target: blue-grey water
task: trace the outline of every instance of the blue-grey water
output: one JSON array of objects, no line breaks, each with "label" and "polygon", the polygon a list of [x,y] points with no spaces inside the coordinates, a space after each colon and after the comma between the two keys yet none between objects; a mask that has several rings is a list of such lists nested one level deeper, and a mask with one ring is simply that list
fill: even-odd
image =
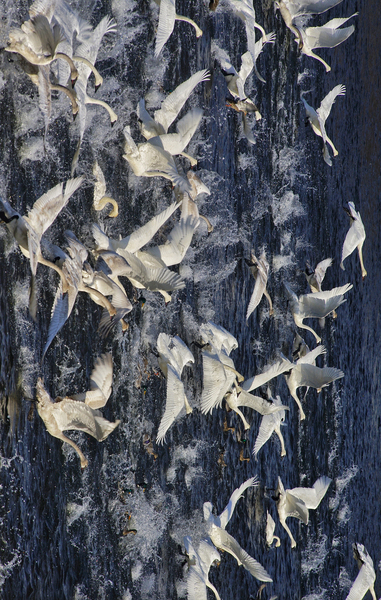
[{"label": "blue-grey water", "polygon": [[[113,237],[126,235],[168,205],[174,196],[169,181],[159,178],[136,178],[123,156],[123,127],[130,124],[134,139],[141,142],[135,110],[140,98],[146,96],[149,110],[157,108],[162,97],[199,69],[210,68],[211,81],[198,86],[187,105],[204,107],[204,119],[188,150],[198,158],[197,171],[212,193],[201,198],[199,209],[215,226],[209,237],[202,223],[179,270],[187,284],[166,307],[161,296],[147,291],[143,308],[138,303],[129,316],[129,331],[118,330],[104,342],[96,331],[102,310],[81,293],[71,316],[40,364],[58,279],[41,265],[38,270],[39,306],[36,324],[28,315],[29,264],[3,225],[0,230],[0,389],[1,393],[0,586],[2,599],[155,600],[186,598],[186,568],[180,549],[184,535],[202,536],[202,503],[210,500],[220,514],[234,489],[251,476],[258,475],[261,487],[245,492],[227,529],[248,553],[260,561],[274,580],[263,592],[263,598],[345,599],[358,570],[352,555],[352,542],[363,542],[377,566],[381,559],[380,355],[380,166],[381,18],[378,2],[346,0],[326,14],[314,17],[313,25],[359,11],[353,36],[335,49],[316,51],[333,66],[330,74],[314,59],[298,55],[297,46],[270,0],[254,1],[258,22],[277,34],[275,44],[266,46],[257,64],[266,84],[250,76],[245,89],[258,105],[263,119],[253,126],[256,144],[251,146],[242,134],[241,116],[226,107],[227,89],[217,58],[224,50],[237,68],[246,49],[245,27],[222,0],[216,12],[208,12],[208,2],[176,1],[177,12],[194,18],[205,34],[197,41],[189,24],[178,22],[159,59],[153,58],[158,9],[147,0],[79,0],[72,5],[94,28],[104,15],[114,16],[118,31],[104,39],[96,64],[105,81],[97,95],[111,105],[119,117],[113,129],[102,107],[87,106],[87,124],[77,170],[87,180],[48,232],[49,240],[64,244],[63,231],[71,228],[80,239],[91,242],[90,223],[99,221]],[[281,460],[279,442],[274,436],[250,463],[239,460],[251,456],[261,416],[244,410],[251,427],[245,438],[240,418],[223,407],[204,417],[198,409],[202,386],[201,351],[191,343],[199,340],[199,324],[211,320],[227,328],[240,342],[232,357],[239,372],[249,378],[284,352],[289,358],[296,329],[288,308],[283,282],[287,281],[299,295],[309,290],[303,272],[307,259],[312,265],[329,256],[335,259],[324,280],[324,290],[351,282],[353,286],[334,321],[330,316],[321,335],[328,352],[319,362],[342,369],[346,376],[318,393],[310,389],[305,405],[306,419],[302,422],[283,378],[272,381],[272,391],[291,407],[284,433],[287,456]],[[47,189],[68,178],[79,134],[66,97],[55,95],[44,155],[42,142],[44,125],[38,106],[38,92],[19,67],[16,55],[0,52],[0,162],[0,195],[24,214]],[[52,397],[86,390],[96,355],[111,350],[114,363],[114,387],[103,415],[112,420],[121,419],[121,424],[102,444],[81,433],[70,432],[90,461],[82,473],[76,452],[48,434],[33,401],[37,376],[42,376]],[[164,410],[166,387],[152,350],[161,331],[180,336],[193,350],[196,364],[183,370],[193,413],[177,421],[169,431],[166,445],[154,448],[158,459],[147,453],[142,442],[146,434],[154,439]],[[292,551],[287,533],[277,524],[282,547],[267,550],[264,535],[267,509],[277,518],[271,495],[279,474],[286,487],[309,486],[322,474],[334,480],[319,508],[311,512],[308,527],[288,519],[298,546]],[[314,107],[339,82],[346,86],[346,96],[337,98],[326,127],[339,152],[331,168],[322,161],[321,142],[306,121],[300,94]],[[260,583],[225,553],[219,567],[211,567],[210,578],[224,600],[248,600],[257,593]],[[244,261],[252,248],[258,253],[265,248],[270,265],[269,290],[274,302],[274,317],[270,318],[265,299],[246,324],[245,316],[254,281]],[[357,253],[345,260],[345,272],[340,269],[341,249],[350,222],[342,207],[353,201],[365,224],[364,262],[369,276],[362,282]],[[104,171],[108,193],[119,201],[120,214],[114,221],[92,210],[92,164],[96,158]],[[0,43],[5,47],[10,29],[28,19],[27,2],[4,0],[0,8]],[[223,432],[224,418],[236,432]],[[163,231],[167,234],[177,219],[176,214]],[[314,348],[314,338],[306,331],[306,342]],[[88,95],[95,95],[91,76]],[[381,584],[376,581],[376,596],[381,595]]]}]

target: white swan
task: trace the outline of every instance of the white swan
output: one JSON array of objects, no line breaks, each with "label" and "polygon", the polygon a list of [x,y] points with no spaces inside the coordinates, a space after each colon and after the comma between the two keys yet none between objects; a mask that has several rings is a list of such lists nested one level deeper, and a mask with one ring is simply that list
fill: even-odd
[{"label": "white swan", "polygon": [[338,28],[359,13],[355,13],[347,18],[335,18],[328,22],[324,26],[318,27],[309,27],[305,29],[301,27],[298,28],[302,38],[301,53],[311,57],[317,60],[323,64],[328,73],[332,68],[320,57],[313,52],[314,49],[319,48],[334,48],[350,37],[353,34],[355,27],[352,25],[343,29]]},{"label": "white swan", "polygon": [[106,184],[103,172],[99,165],[96,159],[93,165],[93,174],[96,179],[96,182],[94,186],[93,205],[94,209],[98,211],[102,210],[109,202],[113,207],[112,211],[107,215],[110,217],[114,217],[118,216],[119,209],[118,204],[114,199],[106,195]]},{"label": "white swan", "polygon": [[275,546],[280,548],[281,542],[279,537],[274,535],[275,531],[275,522],[268,510],[267,511],[266,532],[266,542],[269,548],[270,547],[271,547],[275,539],[276,541]]},{"label": "white swan", "polygon": [[208,540],[202,539],[199,543],[196,550],[189,535],[184,538],[184,543],[188,557],[189,570],[187,577],[187,590],[188,600],[207,600],[207,592],[206,588],[209,588],[214,594],[217,600],[221,600],[216,588],[210,582],[208,578],[210,567],[215,563],[219,564],[221,559],[220,555],[213,544],[211,544]]},{"label": "white swan", "polygon": [[357,247],[363,279],[367,276],[367,272],[364,266],[362,253],[362,249],[366,236],[365,230],[360,213],[356,211],[353,201],[348,203],[349,209],[348,213],[351,220],[351,226],[347,233],[343,246],[341,262],[340,267],[345,270],[343,262]]},{"label": "white swan", "polygon": [[298,298],[288,285],[285,282],[285,286],[291,311],[296,325],[311,332],[314,336],[317,342],[320,343],[321,339],[313,329],[303,323],[304,318],[321,318],[325,317],[329,314],[345,301],[344,294],[354,287],[351,283],[331,290],[310,294],[303,295]]},{"label": "white swan", "polygon": [[45,425],[47,430],[52,436],[62,440],[72,446],[76,451],[80,458],[81,464],[81,469],[87,467],[88,461],[76,443],[62,433],[63,431],[70,430],[82,431],[92,436],[98,441],[104,441],[111,432],[119,425],[120,421],[111,422],[105,419],[98,410],[94,410],[88,405],[84,403],[67,397],[63,398],[57,398],[54,402],[45,388],[41,378],[39,378],[36,385],[37,403],[37,410]]},{"label": "white swan", "polygon": [[205,502],[203,506],[204,516],[206,523],[207,532],[212,542],[218,549],[229,553],[236,559],[239,565],[241,565],[251,573],[256,579],[266,582],[272,582],[272,579],[262,565],[254,559],[244,550],[240,546],[234,538],[224,530],[233,514],[236,504],[247,488],[258,485],[257,477],[253,477],[244,482],[239,488],[235,489],[231,496],[228,504],[222,513],[217,517],[213,515],[213,505],[209,502]]},{"label": "white swan", "polygon": [[129,127],[125,127],[123,131],[125,138],[124,153],[123,158],[129,163],[136,176],[153,177],[159,176],[170,180],[174,186],[178,186],[182,192],[190,192],[191,187],[188,181],[178,171],[173,158],[171,154],[162,148],[147,142],[136,145],[129,131]]},{"label": "white swan", "polygon": [[210,74],[209,70],[205,69],[197,72],[184,82],[175,88],[161,103],[161,108],[155,111],[154,118],[150,116],[145,107],[145,100],[141,99],[137,107],[137,113],[139,120],[141,132],[144,137],[148,140],[153,137],[167,133],[170,126],[177,117],[180,111],[196,86],[200,83],[210,79]]},{"label": "white swan", "polygon": [[226,330],[222,326],[218,326],[211,322],[201,325],[200,332],[205,345],[202,351],[203,369],[203,389],[201,399],[201,412],[204,414],[210,413],[214,408],[220,406],[224,397],[232,387],[237,378],[240,382],[244,378],[236,371],[233,360],[229,356],[231,351],[238,346],[237,340]]},{"label": "white swan", "polygon": [[[322,290],[321,286],[325,276],[327,270],[332,264],[332,258],[328,258],[319,262],[313,270],[310,266],[308,262],[306,265],[305,276],[310,287],[311,293],[321,292]],[[322,329],[325,325],[325,318],[319,319],[319,324]],[[337,314],[334,310],[332,313],[333,318],[336,318]]]},{"label": "white swan", "polygon": [[62,59],[68,63],[70,68],[72,85],[74,85],[78,77],[78,72],[71,58],[66,54],[61,52],[57,52],[57,47],[63,39],[63,34],[61,28],[57,23],[52,27],[45,15],[38,14],[22,24],[21,29],[15,28],[10,30],[9,37],[9,44],[4,50],[13,53],[17,53],[24,57],[27,61],[35,65],[41,66],[48,65],[55,60]]},{"label": "white swan", "polygon": [[305,15],[321,14],[338,4],[342,2],[342,0],[275,0],[274,4],[280,11],[282,17],[286,25],[294,34],[298,40],[300,48],[302,46],[303,42],[301,34],[298,27],[294,25],[294,21],[297,17]]},{"label": "white swan", "polygon": [[339,155],[333,143],[327,135],[325,129],[325,124],[326,120],[330,114],[332,106],[337,96],[342,96],[346,94],[346,89],[344,85],[339,84],[332,89],[322,101],[319,108],[316,110],[309,105],[305,100],[303,96],[301,98],[305,107],[308,119],[313,130],[317,136],[322,137],[323,143],[323,157],[325,162],[330,166],[332,166],[332,161],[328,151],[327,144],[331,146],[334,156]]},{"label": "white swan", "polygon": [[149,143],[164,150],[173,156],[181,154],[181,155],[189,160],[192,166],[197,165],[197,160],[185,152],[184,151],[186,147],[190,142],[200,123],[203,115],[203,110],[199,108],[194,108],[187,113],[183,118],[178,121],[176,127],[178,133],[165,133],[149,138]]},{"label": "white swan", "polygon": [[185,394],[184,385],[180,378],[184,367],[189,363],[193,363],[194,359],[193,355],[183,341],[177,336],[171,337],[164,333],[160,333],[157,340],[157,349],[159,353],[159,365],[163,373],[167,380],[167,387],[166,406],[165,411],[159,426],[156,443],[161,444],[165,443],[165,437],[167,432],[184,407],[187,414],[191,413],[192,409]]},{"label": "white swan", "polygon": [[176,20],[187,22],[193,26],[196,32],[196,37],[199,38],[203,33],[196,23],[191,18],[176,14],[175,0],[155,0],[160,6],[159,21],[156,36],[155,53],[155,57],[158,57],[163,47],[169,38],[173,31]]},{"label": "white swan", "polygon": [[273,400],[273,406],[277,408],[278,410],[263,416],[257,437],[254,445],[253,452],[254,456],[257,457],[259,451],[270,438],[275,431],[280,441],[281,447],[281,457],[286,456],[286,451],[283,437],[281,431],[281,426],[285,420],[285,411],[288,407],[283,406],[280,397],[276,396]]},{"label": "white swan", "polygon": [[300,420],[305,420],[305,415],[301,403],[297,395],[297,387],[313,387],[319,391],[337,379],[344,377],[344,373],[340,370],[332,367],[326,367],[320,368],[315,365],[315,361],[318,356],[326,352],[325,347],[319,345],[313,350],[302,356],[293,364],[289,373],[284,373],[287,384],[291,395],[298,405],[300,412]]},{"label": "white swan", "polygon": [[373,600],[377,600],[374,588],[376,577],[373,561],[363,544],[355,543],[352,545],[353,549],[353,555],[359,567],[359,572],[356,579],[353,584],[346,599],[347,600],[361,600],[366,594],[369,589],[372,596]]},{"label": "white swan", "polygon": [[264,251],[258,260],[252,250],[251,255],[251,260],[246,259],[246,263],[249,267],[252,274],[255,279],[255,285],[247,310],[246,319],[247,321],[261,300],[264,294],[269,304],[269,312],[270,316],[273,315],[273,307],[271,298],[266,289],[269,270],[269,265],[267,261],[265,252]]},{"label": "white swan", "polygon": [[290,537],[292,548],[296,547],[296,542],[286,522],[287,517],[293,517],[303,521],[307,526],[309,518],[309,509],[316,509],[326,493],[331,482],[331,479],[325,476],[321,476],[315,483],[312,488],[296,488],[285,491],[281,478],[278,476],[278,485],[274,499],[276,500],[279,519],[282,525]]},{"label": "white swan", "polygon": [[38,263],[43,264],[57,271],[64,282],[65,278],[60,267],[44,258],[41,251],[41,238],[67,204],[70,198],[83,182],[83,177],[67,180],[64,190],[64,183],[60,183],[41,196],[35,203],[26,216],[22,216],[10,206],[8,202],[0,200],[0,222],[4,222],[18,244],[22,253],[29,259],[32,275],[30,305],[30,312],[32,317],[36,319],[37,303],[35,296],[35,279]]},{"label": "white swan", "polygon": [[63,327],[70,315],[72,311],[79,292],[84,292],[89,294],[93,300],[97,297],[97,303],[106,308],[111,318],[117,313],[116,309],[102,293],[95,288],[88,287],[84,282],[82,277],[83,269],[83,264],[87,258],[88,253],[86,249],[75,237],[73,233],[66,231],[66,235],[68,243],[68,254],[63,253],[64,257],[60,260],[61,268],[63,275],[57,290],[53,305],[47,338],[42,357],[42,361],[50,345],[57,334]]}]

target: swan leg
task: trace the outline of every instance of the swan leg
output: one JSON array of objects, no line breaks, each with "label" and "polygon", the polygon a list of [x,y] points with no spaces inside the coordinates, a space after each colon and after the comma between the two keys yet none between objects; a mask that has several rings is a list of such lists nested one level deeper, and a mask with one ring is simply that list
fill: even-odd
[{"label": "swan leg", "polygon": [[361,268],[362,274],[362,279],[363,279],[367,276],[367,272],[364,266],[362,252],[362,243],[361,246],[358,246],[358,251]]},{"label": "swan leg", "polygon": [[287,525],[285,520],[280,520],[281,524],[284,528],[288,534],[290,538],[291,542],[291,547],[293,548],[297,546],[295,539],[294,539],[290,530],[288,526]]},{"label": "swan leg", "polygon": [[281,457],[286,456],[286,451],[284,443],[284,439],[282,434],[280,428],[275,430],[277,434],[281,444]]},{"label": "swan leg", "polygon": [[190,405],[185,395],[184,396],[184,403],[187,415],[193,412],[193,410]]},{"label": "swan leg", "polygon": [[73,61],[80,62],[81,62],[87,66],[93,73],[95,77],[95,92],[103,82],[103,78],[95,67],[89,60],[84,57],[78,56],[73,56]]},{"label": "swan leg", "polygon": [[118,216],[118,205],[116,201],[112,198],[107,196],[103,196],[96,204],[96,206],[94,205],[95,210],[99,211],[103,209],[104,208],[106,204],[110,203],[113,207],[112,211],[107,215],[110,217],[114,217]]},{"label": "swan leg", "polygon": [[241,419],[244,425],[245,430],[247,430],[251,427],[250,426],[246,420],[242,412],[237,408],[233,408],[233,411],[240,416]]},{"label": "swan leg", "polygon": [[305,329],[309,331],[313,334],[315,338],[317,343],[319,344],[321,341],[321,339],[312,328],[308,326],[303,323],[298,323],[298,327]]},{"label": "swan leg", "polygon": [[101,106],[105,108],[109,114],[111,123],[114,124],[118,118],[116,114],[109,105],[105,102],[101,100],[95,99],[88,96],[86,96],[85,100],[85,104],[93,104]]},{"label": "swan leg", "polygon": [[88,461],[78,446],[74,441],[67,437],[61,432],[61,435],[57,435],[53,436],[56,437],[64,442],[68,443],[71,447],[72,446],[79,456],[81,463],[81,467],[82,469],[87,467],[88,465]]},{"label": "swan leg", "polygon": [[188,154],[184,152],[179,153],[185,158],[187,158],[190,162],[192,167],[197,165],[197,160]]},{"label": "swan leg", "polygon": [[326,143],[328,143],[332,149],[334,157],[338,155],[338,152],[333,143],[326,135]]},{"label": "swan leg", "polygon": [[183,21],[188,23],[192,25],[195,29],[197,38],[201,37],[203,34],[203,32],[193,20],[187,17],[180,15],[176,14],[175,17],[176,20]]},{"label": "swan leg", "polygon": [[95,296],[99,299],[101,306],[102,306],[109,312],[110,316],[114,316],[117,312],[115,308],[105,296],[100,292],[94,288],[93,288],[89,286],[84,286],[83,290],[80,290]]},{"label": "swan leg", "polygon": [[326,72],[330,72],[331,71],[331,67],[320,57],[311,51],[307,52],[309,53],[303,52],[303,48],[301,52],[306,54],[317,60],[323,64],[326,70]]},{"label": "swan leg", "polygon": [[300,420],[304,420],[305,418],[305,414],[302,407],[301,403],[297,395],[296,390],[295,392],[291,393],[292,396],[296,402],[300,411]]}]

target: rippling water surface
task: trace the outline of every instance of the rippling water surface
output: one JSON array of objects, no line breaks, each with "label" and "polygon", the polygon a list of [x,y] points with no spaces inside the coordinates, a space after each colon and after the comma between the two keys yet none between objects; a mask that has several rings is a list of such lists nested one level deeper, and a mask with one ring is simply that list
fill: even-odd
[{"label": "rippling water surface", "polygon": [[[224,49],[236,67],[246,47],[245,28],[223,1],[213,14],[204,2],[176,1],[177,12],[193,17],[205,32],[198,42],[187,23],[178,23],[158,62],[153,55],[158,9],[146,0],[77,1],[76,8],[94,27],[105,14],[114,15],[118,32],[104,40],[96,63],[105,80],[97,94],[117,111],[118,121],[112,129],[102,107],[88,106],[87,126],[76,174],[85,174],[86,182],[48,232],[49,240],[64,244],[63,231],[71,228],[81,240],[91,241],[90,224],[98,220],[114,238],[128,233],[168,205],[174,195],[166,179],[136,178],[122,156],[125,124],[140,142],[135,108],[144,95],[149,109],[157,108],[160,98],[199,69],[210,68],[212,81],[197,87],[188,105],[204,107],[204,119],[188,150],[198,158],[197,172],[212,191],[199,202],[199,208],[215,225],[210,237],[202,223],[179,270],[188,284],[166,307],[160,295],[147,292],[145,307],[136,306],[129,316],[130,328],[103,341],[96,332],[102,310],[81,294],[71,316],[40,365],[57,279],[41,265],[38,270],[39,306],[37,324],[28,315],[29,265],[2,225],[0,232],[0,292],[1,488],[0,586],[3,599],[173,599],[186,597],[186,567],[180,549],[184,535],[202,536],[202,502],[210,500],[220,514],[234,489],[254,474],[259,476],[261,486],[244,494],[227,529],[251,555],[261,562],[274,580],[263,592],[263,598],[344,599],[357,573],[351,543],[364,543],[377,566],[381,559],[380,450],[380,222],[380,46],[381,14],[376,0],[363,3],[347,0],[327,13],[330,19],[359,11],[353,36],[335,50],[318,51],[333,67],[328,75],[321,64],[297,53],[297,47],[270,0],[255,1],[258,22],[276,33],[276,44],[263,50],[258,66],[267,83],[249,77],[246,89],[257,103],[263,118],[254,127],[256,145],[250,146],[242,135],[240,116],[226,107],[227,88],[216,57]],[[231,354],[237,369],[248,378],[275,359],[280,351],[290,357],[295,329],[282,282],[287,281],[299,295],[308,291],[303,271],[307,259],[312,265],[329,256],[335,260],[324,281],[325,290],[350,282],[354,284],[335,320],[328,318],[321,334],[327,353],[322,363],[342,369],[346,376],[318,393],[310,389],[305,405],[306,420],[300,424],[298,410],[282,377],[272,383],[272,391],[291,407],[284,433],[287,456],[281,460],[279,440],[271,439],[254,460],[240,461],[251,456],[261,415],[245,412],[251,427],[245,438],[240,418],[222,408],[205,417],[197,409],[202,388],[201,352],[194,345],[195,365],[183,371],[188,395],[194,411],[174,424],[156,459],[143,449],[144,434],[155,436],[164,408],[166,385],[152,350],[161,331],[180,336],[188,345],[199,338],[199,324],[211,319],[235,335],[240,347]],[[42,148],[43,123],[38,107],[38,93],[19,68],[17,56],[0,53],[1,135],[0,195],[23,213],[50,187],[68,178],[79,132],[65,97],[55,97],[45,156]],[[81,473],[77,453],[48,434],[33,404],[37,376],[42,376],[52,397],[85,390],[97,354],[113,351],[115,387],[103,414],[122,423],[101,445],[82,433],[69,432],[89,459],[89,467]],[[334,480],[307,527],[290,518],[289,525],[299,545],[292,551],[284,528],[276,526],[283,545],[278,549],[266,549],[264,534],[267,509],[277,516],[271,494],[279,474],[287,487],[310,486],[323,473]],[[314,107],[338,82],[346,85],[346,96],[337,98],[326,127],[339,152],[330,169],[322,160],[320,142],[306,122],[300,91]],[[255,597],[260,584],[225,552],[218,568],[212,567],[209,576],[224,600]],[[244,261],[251,250],[266,250],[270,265],[269,290],[274,302],[273,319],[264,300],[246,325],[245,315],[254,282]],[[368,277],[362,282],[357,254],[346,259],[346,272],[340,270],[341,248],[350,222],[342,207],[352,200],[361,213],[367,233],[363,254]],[[92,210],[92,164],[96,157],[105,173],[109,194],[118,200],[121,212],[115,222]],[[5,1],[1,8],[1,45],[6,46],[9,28],[27,19],[27,3]],[[324,24],[327,14],[315,17],[314,24]],[[306,342],[313,348],[315,339],[306,331]],[[223,432],[224,419],[236,432]],[[178,217],[174,216],[163,232],[168,233]],[[89,95],[95,95],[90,77]],[[166,239],[158,233],[156,244]]]}]

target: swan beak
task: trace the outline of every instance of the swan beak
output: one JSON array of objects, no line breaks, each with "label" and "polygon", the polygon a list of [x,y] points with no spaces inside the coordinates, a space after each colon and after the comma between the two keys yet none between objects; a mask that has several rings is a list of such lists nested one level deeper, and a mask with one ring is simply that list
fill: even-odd
[{"label": "swan beak", "polygon": [[101,84],[100,83],[94,86],[96,87],[94,88],[95,90],[95,94],[97,92]]},{"label": "swan beak", "polygon": [[77,82],[78,76],[73,79],[71,79],[71,84],[74,90],[75,84]]},{"label": "swan beak", "polygon": [[73,114],[73,123],[75,121],[78,114],[78,112],[74,113]]}]

